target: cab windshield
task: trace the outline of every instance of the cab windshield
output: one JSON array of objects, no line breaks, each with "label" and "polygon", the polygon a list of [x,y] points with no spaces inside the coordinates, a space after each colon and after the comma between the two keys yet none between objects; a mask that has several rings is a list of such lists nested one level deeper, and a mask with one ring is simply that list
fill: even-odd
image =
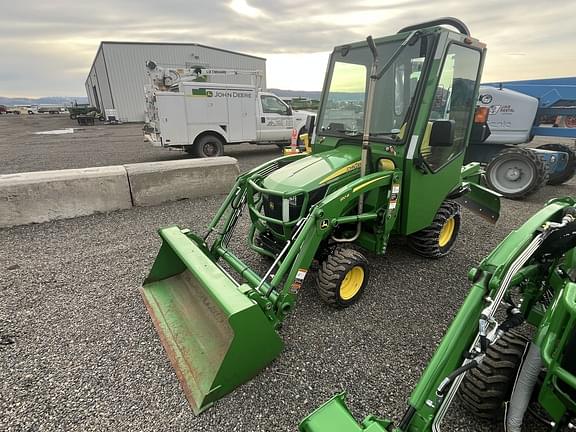
[{"label": "cab windshield", "polygon": [[[372,62],[372,55],[368,46],[352,47],[345,46],[334,53],[331,58],[329,82],[319,117],[318,135],[350,137],[362,138],[366,99],[368,83]],[[428,52],[428,38],[419,38],[414,44],[405,46],[396,60],[377,82],[372,112],[370,136],[376,140],[398,143],[403,141],[405,127],[412,102]],[[402,40],[377,44],[381,68],[401,45]]]}]

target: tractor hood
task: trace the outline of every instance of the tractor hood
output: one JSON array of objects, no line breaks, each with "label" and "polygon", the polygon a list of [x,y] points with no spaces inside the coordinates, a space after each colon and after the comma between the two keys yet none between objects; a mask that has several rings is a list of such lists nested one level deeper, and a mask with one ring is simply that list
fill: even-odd
[{"label": "tractor hood", "polygon": [[275,171],[263,180],[263,187],[281,192],[290,192],[296,189],[308,191],[312,191],[352,171],[359,171],[361,155],[361,149],[359,146],[343,145],[334,149],[305,157],[287,165]]}]

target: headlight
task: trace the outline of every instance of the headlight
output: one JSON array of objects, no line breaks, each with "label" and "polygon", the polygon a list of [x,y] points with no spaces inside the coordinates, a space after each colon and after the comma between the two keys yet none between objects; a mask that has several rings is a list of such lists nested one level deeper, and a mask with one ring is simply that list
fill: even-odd
[{"label": "headlight", "polygon": [[391,170],[392,171],[396,169],[395,163],[391,159],[383,158],[382,158],[378,160],[378,162],[379,170],[383,171],[387,170]]}]

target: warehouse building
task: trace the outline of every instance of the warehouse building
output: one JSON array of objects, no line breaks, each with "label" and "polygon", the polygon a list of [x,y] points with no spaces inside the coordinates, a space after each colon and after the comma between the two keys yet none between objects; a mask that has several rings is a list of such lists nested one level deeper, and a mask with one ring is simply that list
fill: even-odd
[{"label": "warehouse building", "polygon": [[[89,103],[103,111],[112,109],[116,111],[119,120],[127,122],[144,121],[145,104],[144,89],[147,79],[145,64],[147,60],[152,60],[161,65],[186,66],[184,67],[198,66],[214,68],[249,70],[257,70],[262,72],[263,79],[261,83],[262,87],[266,88],[266,59],[258,57],[194,43],[159,43],[111,42],[103,41],[100,45],[85,83]],[[207,81],[216,82],[226,82],[240,84],[250,84],[250,76],[210,76]]]}]

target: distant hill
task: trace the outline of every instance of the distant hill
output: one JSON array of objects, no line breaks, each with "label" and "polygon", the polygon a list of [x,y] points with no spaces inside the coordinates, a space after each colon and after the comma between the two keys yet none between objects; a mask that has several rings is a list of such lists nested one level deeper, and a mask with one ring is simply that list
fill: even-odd
[{"label": "distant hill", "polygon": [[9,106],[18,105],[72,105],[75,101],[80,104],[88,103],[88,99],[84,96],[78,97],[63,97],[57,96],[37,98],[12,98],[4,97],[0,96],[0,105],[5,105]]},{"label": "distant hill", "polygon": [[290,90],[286,90],[271,88],[266,90],[273,93],[282,98],[295,97],[303,97],[311,99],[320,99],[321,91],[306,91]]},{"label": "distant hill", "polygon": [[[86,96],[74,97],[66,97],[56,96],[36,98],[9,98],[0,96],[0,105],[5,105],[9,106],[18,105],[69,105],[74,103],[75,101],[79,104],[89,103]],[[275,89],[266,89],[282,98],[302,97],[312,99],[320,99],[321,91],[307,91],[289,90]]]}]

